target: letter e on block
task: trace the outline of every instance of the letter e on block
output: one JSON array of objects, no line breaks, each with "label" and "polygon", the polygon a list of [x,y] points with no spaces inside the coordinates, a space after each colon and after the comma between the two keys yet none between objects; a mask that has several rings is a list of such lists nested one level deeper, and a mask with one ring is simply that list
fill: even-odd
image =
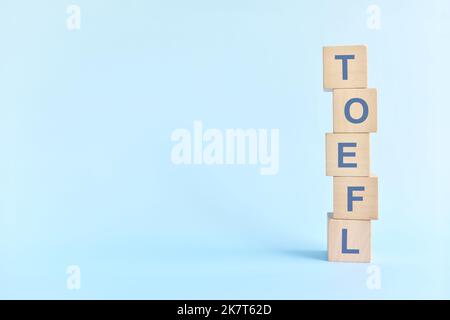
[{"label": "letter e on block", "polygon": [[328,214],[328,260],[338,262],[371,262],[371,220],[342,220],[332,218],[331,214]]},{"label": "letter e on block", "polygon": [[354,133],[350,134],[336,133],[326,133],[326,176],[370,176],[370,142],[369,133]]},{"label": "letter e on block", "polygon": [[357,45],[355,46],[331,46],[323,47],[323,83],[324,89],[351,88],[367,88],[367,47],[364,45]]}]

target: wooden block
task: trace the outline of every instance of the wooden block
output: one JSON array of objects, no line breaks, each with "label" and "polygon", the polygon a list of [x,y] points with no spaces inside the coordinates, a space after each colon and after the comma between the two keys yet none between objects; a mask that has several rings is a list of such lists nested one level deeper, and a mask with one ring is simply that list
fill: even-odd
[{"label": "wooden block", "polygon": [[329,213],[328,218],[328,261],[347,262],[371,262],[371,220],[346,220],[334,219]]},{"label": "wooden block", "polygon": [[352,219],[359,220],[378,219],[378,178],[374,176],[369,177],[333,177],[333,210],[332,217],[338,219]]},{"label": "wooden block", "polygon": [[333,90],[333,132],[377,132],[377,89],[339,89]]},{"label": "wooden block", "polygon": [[364,45],[356,45],[354,46],[331,46],[323,47],[323,83],[324,89],[349,88],[367,88],[367,47]]},{"label": "wooden block", "polygon": [[370,139],[368,133],[353,133],[349,134],[341,133],[326,133],[326,176],[370,176]]}]

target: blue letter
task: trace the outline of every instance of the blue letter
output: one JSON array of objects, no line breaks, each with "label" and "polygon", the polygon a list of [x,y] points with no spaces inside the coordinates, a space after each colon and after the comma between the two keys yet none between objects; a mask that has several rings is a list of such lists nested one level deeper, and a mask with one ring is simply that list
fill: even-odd
[{"label": "blue letter", "polygon": [[345,147],[355,147],[358,145],[355,143],[349,143],[343,142],[345,143],[338,143],[338,167],[341,168],[356,168],[358,164],[354,163],[344,163],[344,157],[355,157],[357,153],[353,152],[345,152],[343,151]]},{"label": "blue letter", "polygon": [[353,59],[355,59],[355,55],[335,55],[335,59],[338,60],[342,60],[342,68],[343,80],[348,80],[348,60]]},{"label": "blue letter", "polygon": [[359,254],[359,249],[348,249],[347,246],[347,229],[342,229],[342,253],[345,254]]},{"label": "blue letter", "polygon": [[363,197],[359,196],[353,196],[353,191],[364,191],[366,187],[362,186],[348,186],[347,197],[347,211],[351,212],[352,210],[353,212],[353,201],[363,201]]},{"label": "blue letter", "polygon": [[[355,124],[361,123],[365,121],[367,119],[368,115],[368,106],[366,102],[363,99],[359,98],[351,98],[345,105],[345,116],[348,121]],[[363,113],[359,119],[355,119],[351,116],[350,112],[350,108],[353,103],[360,103],[363,109]]]}]

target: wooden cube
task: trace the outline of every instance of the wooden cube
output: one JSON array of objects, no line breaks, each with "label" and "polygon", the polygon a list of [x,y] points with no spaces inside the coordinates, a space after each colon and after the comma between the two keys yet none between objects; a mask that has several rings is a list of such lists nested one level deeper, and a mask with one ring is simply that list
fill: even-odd
[{"label": "wooden cube", "polygon": [[370,139],[368,133],[353,133],[349,134],[341,133],[326,133],[326,176],[370,176]]},{"label": "wooden cube", "polygon": [[359,220],[378,219],[378,178],[374,176],[369,177],[333,177],[333,210],[332,217],[338,219],[352,219]]},{"label": "wooden cube", "polygon": [[334,219],[329,213],[328,218],[328,261],[345,262],[371,262],[371,220],[346,220]]},{"label": "wooden cube", "polygon": [[377,89],[370,89],[339,89],[333,90],[333,131],[338,133],[341,132],[377,132]]},{"label": "wooden cube", "polygon": [[354,46],[328,46],[323,48],[323,83],[324,89],[349,88],[367,88],[367,47],[364,45],[356,45]]}]

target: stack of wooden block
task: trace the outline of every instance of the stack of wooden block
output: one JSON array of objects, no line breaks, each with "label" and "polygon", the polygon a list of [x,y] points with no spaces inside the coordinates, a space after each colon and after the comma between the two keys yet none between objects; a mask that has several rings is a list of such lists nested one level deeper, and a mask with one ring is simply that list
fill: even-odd
[{"label": "stack of wooden block", "polygon": [[378,178],[370,174],[370,140],[369,133],[377,131],[377,89],[367,88],[367,47],[362,45],[357,46],[332,46],[323,48],[323,77],[325,90],[332,90],[333,96],[333,133],[326,133],[326,176],[333,176],[333,212],[328,214],[328,261],[363,262],[371,262],[371,220],[378,220]]}]

